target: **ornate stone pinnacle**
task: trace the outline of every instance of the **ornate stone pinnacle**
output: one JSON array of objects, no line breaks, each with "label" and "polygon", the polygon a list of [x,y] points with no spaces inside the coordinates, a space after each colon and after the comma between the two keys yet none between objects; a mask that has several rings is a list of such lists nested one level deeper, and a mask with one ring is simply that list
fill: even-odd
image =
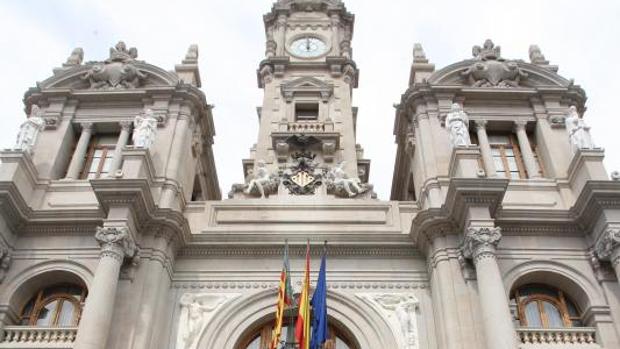
[{"label": "ornate stone pinnacle", "polygon": [[597,257],[602,260],[610,260],[614,264],[620,262],[620,250],[618,250],[620,247],[620,227],[615,227],[606,229],[601,236],[595,246],[595,252]]},{"label": "ornate stone pinnacle", "polygon": [[95,238],[101,246],[102,252],[102,256],[110,256],[122,262],[126,258],[133,258],[136,254],[137,248],[129,233],[129,229],[126,227],[97,227]]},{"label": "ornate stone pinnacle", "polygon": [[197,44],[192,44],[188,49],[184,61],[183,59],[183,64],[196,64],[198,63],[199,53],[199,49]]},{"label": "ornate stone pinnacle", "polygon": [[496,248],[500,241],[502,236],[500,227],[469,227],[466,231],[462,247],[462,252],[466,258],[473,258],[475,261],[479,258],[485,256],[494,256]]},{"label": "ornate stone pinnacle", "polygon": [[424,50],[421,44],[419,43],[415,43],[414,46],[413,51],[414,63],[428,63],[428,59],[427,58]]}]

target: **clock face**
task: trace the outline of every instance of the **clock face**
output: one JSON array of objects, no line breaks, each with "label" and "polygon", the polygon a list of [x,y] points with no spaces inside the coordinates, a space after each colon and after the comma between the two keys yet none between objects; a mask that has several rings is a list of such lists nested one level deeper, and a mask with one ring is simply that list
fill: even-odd
[{"label": "clock face", "polygon": [[327,47],[325,43],[321,40],[315,37],[308,36],[297,39],[293,41],[290,47],[292,53],[298,57],[307,58],[312,58],[320,56],[327,51]]}]

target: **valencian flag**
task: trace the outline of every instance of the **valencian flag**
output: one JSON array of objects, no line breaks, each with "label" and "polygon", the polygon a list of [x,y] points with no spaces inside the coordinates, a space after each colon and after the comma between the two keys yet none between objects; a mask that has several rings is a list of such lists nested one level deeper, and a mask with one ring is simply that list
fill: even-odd
[{"label": "valencian flag", "polygon": [[288,256],[288,244],[286,241],[284,251],[284,258],[283,267],[280,278],[278,297],[276,315],[276,324],[273,331],[270,345],[270,349],[277,349],[280,340],[284,315],[285,307],[293,304],[293,292],[290,280],[290,270]]},{"label": "valencian flag", "polygon": [[327,294],[326,273],[326,248],[327,242],[325,242],[318,279],[314,293],[312,297],[311,304],[313,312],[312,327],[312,335],[310,349],[321,349],[326,340],[328,335],[326,298]]},{"label": "valencian flag", "polygon": [[310,280],[309,276],[310,270],[310,246],[309,241],[307,242],[305,271],[301,295],[299,299],[299,310],[295,330],[295,337],[300,349],[309,349],[310,339],[310,312],[309,295]]}]

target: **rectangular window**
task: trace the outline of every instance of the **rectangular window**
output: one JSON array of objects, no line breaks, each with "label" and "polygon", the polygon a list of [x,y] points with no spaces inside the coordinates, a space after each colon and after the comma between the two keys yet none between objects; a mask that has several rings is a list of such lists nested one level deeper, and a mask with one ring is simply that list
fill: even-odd
[{"label": "rectangular window", "polygon": [[319,103],[295,103],[295,120],[298,121],[314,120],[318,120],[319,112]]},{"label": "rectangular window", "polygon": [[95,179],[104,177],[108,174],[111,165],[115,147],[119,135],[109,134],[105,134],[103,135],[97,135],[93,136],[85,159],[85,164],[81,176],[82,179]]},{"label": "rectangular window", "polygon": [[521,155],[516,138],[510,134],[498,135],[489,135],[488,137],[491,149],[491,152],[496,170],[498,176],[513,179],[523,179],[527,178]]}]

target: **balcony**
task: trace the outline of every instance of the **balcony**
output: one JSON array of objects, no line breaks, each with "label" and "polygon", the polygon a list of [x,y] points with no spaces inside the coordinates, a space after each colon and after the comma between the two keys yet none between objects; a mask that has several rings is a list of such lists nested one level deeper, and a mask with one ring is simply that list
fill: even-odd
[{"label": "balcony", "polygon": [[46,327],[10,326],[4,326],[2,339],[0,342],[0,348],[9,348],[13,349],[24,348],[54,348],[71,349],[76,338],[77,332],[77,327],[56,327],[54,328]]},{"label": "balcony", "polygon": [[567,348],[582,349],[602,349],[596,342],[595,328],[572,328],[550,329],[526,328],[520,328],[516,331],[519,338],[519,348],[524,349],[530,348],[543,349],[563,349]]}]

